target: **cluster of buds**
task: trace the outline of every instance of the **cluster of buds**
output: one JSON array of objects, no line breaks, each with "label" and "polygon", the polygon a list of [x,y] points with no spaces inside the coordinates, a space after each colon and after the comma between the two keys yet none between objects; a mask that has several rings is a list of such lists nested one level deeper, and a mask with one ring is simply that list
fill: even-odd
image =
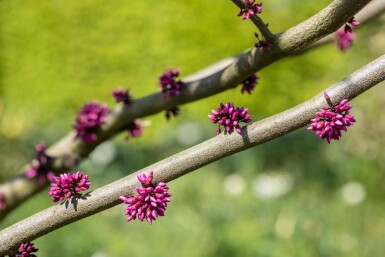
[{"label": "cluster of buds", "polygon": [[144,127],[139,119],[135,119],[135,120],[129,123],[125,128],[129,134],[128,135],[126,138],[128,141],[130,138],[137,137],[141,136]]},{"label": "cluster of buds", "polygon": [[88,190],[91,183],[88,179],[88,175],[86,175],[82,172],[79,171],[73,174],[71,173],[66,173],[62,174],[58,177],[54,177],[56,183],[52,183],[49,193],[50,196],[53,196],[53,202],[63,201],[64,200],[69,199],[73,196],[77,194],[81,191]]},{"label": "cluster of buds", "polygon": [[120,87],[116,90],[112,90],[112,95],[115,99],[117,103],[122,102],[126,108],[127,107],[130,105],[132,98],[132,96],[130,94],[128,89],[126,90],[125,90],[121,87]]},{"label": "cluster of buds", "polygon": [[25,174],[26,177],[31,179],[32,178],[37,177],[40,184],[42,184],[48,179],[49,181],[53,181],[54,177],[54,173],[50,168],[50,166],[52,159],[51,157],[47,156],[45,152],[46,148],[45,144],[42,142],[35,146],[36,153],[36,157],[32,160],[32,164],[31,165],[28,169]]},{"label": "cluster of buds", "polygon": [[352,17],[345,25],[343,29],[342,28],[338,30],[336,34],[337,38],[337,45],[340,50],[344,51],[349,48],[351,47],[352,43],[355,38],[355,34],[353,32],[352,27],[356,27],[360,25],[360,23],[353,18],[355,17]]},{"label": "cluster of buds", "polygon": [[91,143],[97,140],[97,131],[101,124],[106,123],[106,118],[108,111],[106,104],[100,104],[96,101],[92,102],[84,105],[77,115],[75,125],[73,126],[76,131],[76,138],[81,138],[86,143]]},{"label": "cluster of buds", "polygon": [[247,108],[239,107],[235,108],[233,104],[230,102],[224,105],[221,103],[219,107],[215,110],[212,110],[212,115],[207,115],[211,120],[211,122],[219,125],[216,132],[218,136],[221,132],[220,126],[224,126],[225,132],[231,133],[235,129],[241,135],[241,131],[240,122],[247,123],[252,121]]},{"label": "cluster of buds", "polygon": [[7,208],[6,207],[5,198],[4,193],[0,192],[0,210],[3,209]]},{"label": "cluster of buds", "polygon": [[263,37],[261,38],[260,39],[258,33],[254,33],[255,37],[257,38],[258,42],[255,44],[254,45],[260,52],[264,52],[264,51],[272,46],[272,43],[266,40]]},{"label": "cluster of buds", "polygon": [[150,225],[159,216],[164,216],[165,210],[169,201],[172,194],[168,193],[168,188],[164,182],[160,182],[155,185],[152,183],[153,177],[153,172],[152,170],[148,176],[144,173],[137,176],[139,182],[141,183],[142,187],[137,187],[136,190],[139,195],[128,197],[122,196],[118,198],[124,202],[122,203],[129,204],[124,214],[128,215],[127,221],[135,220],[137,218],[142,222],[145,218]]},{"label": "cluster of buds", "polygon": [[251,94],[251,92],[255,89],[257,82],[258,84],[259,77],[255,74],[253,74],[242,82],[242,86],[241,93],[247,92],[247,93]]},{"label": "cluster of buds", "polygon": [[17,253],[14,255],[9,256],[12,257],[37,257],[34,253],[38,251],[38,249],[34,247],[34,243],[22,243],[19,248]]},{"label": "cluster of buds", "polygon": [[342,100],[338,105],[333,105],[329,97],[325,91],[324,96],[328,103],[330,107],[324,107],[316,113],[317,117],[311,120],[311,125],[307,129],[311,131],[316,131],[316,135],[324,139],[329,143],[333,140],[338,140],[342,136],[340,131],[347,131],[347,127],[353,125],[356,121],[353,115],[350,114],[350,110],[352,107],[347,99]]},{"label": "cluster of buds", "polygon": [[242,19],[245,20],[250,18],[250,17],[260,13],[262,13],[262,3],[255,4],[255,0],[245,0],[246,7],[242,8],[238,14],[238,16],[242,16]]},{"label": "cluster of buds", "polygon": [[[125,130],[127,130],[128,134],[126,138],[127,141],[131,138],[137,137],[141,136],[144,127],[139,119],[135,119],[135,120],[131,122],[127,125],[125,126]],[[122,102],[124,105],[124,107],[128,107],[131,103],[132,96],[129,93],[129,89],[125,90],[124,91],[122,87],[120,87],[116,90],[114,90],[111,92],[117,103]]]},{"label": "cluster of buds", "polygon": [[344,30],[340,29],[341,30],[338,30],[336,34],[337,38],[337,45],[340,50],[344,51],[349,48],[351,47],[352,43],[353,42],[355,38],[355,34],[353,32],[351,33],[345,33]]},{"label": "cluster of buds", "polygon": [[164,99],[167,100],[172,96],[178,96],[182,87],[184,84],[180,79],[176,79],[179,75],[180,74],[179,70],[173,69],[169,69],[159,77],[159,82],[161,87],[161,91],[163,94]]}]

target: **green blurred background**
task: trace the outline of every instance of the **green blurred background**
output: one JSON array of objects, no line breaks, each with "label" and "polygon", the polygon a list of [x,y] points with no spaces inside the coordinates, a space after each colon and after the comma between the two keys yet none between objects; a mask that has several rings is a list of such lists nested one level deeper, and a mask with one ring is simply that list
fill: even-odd
[{"label": "green blurred background", "polygon": [[[327,143],[303,129],[281,138],[217,162],[170,183],[172,199],[165,216],[151,226],[137,221],[126,223],[123,204],[60,229],[35,241],[39,249],[38,256],[81,256],[104,257],[127,256],[358,256],[382,256],[385,251],[385,159],[384,142],[385,120],[381,111],[385,106],[385,89],[380,85],[353,100],[353,113],[359,121],[337,142]],[[230,55],[237,54],[255,43],[253,24],[237,17],[238,9],[229,1],[121,1],[84,0],[76,1],[52,0],[2,0],[0,4],[0,182],[10,178],[34,156],[34,145],[42,140],[52,144],[70,131],[77,111],[84,103],[96,99],[114,105],[110,91],[120,85],[129,88],[135,99],[158,91],[157,77],[168,67],[178,67],[185,76]],[[90,175],[94,189],[214,136],[216,127],[208,121],[207,114],[221,102],[233,101],[237,106],[247,106],[255,121],[291,107],[321,91],[383,53],[385,15],[360,27],[354,47],[343,54],[332,44],[280,61],[259,72],[260,83],[252,95],[242,95],[239,88],[181,107],[181,116],[166,123],[163,113],[144,119],[151,125],[140,138],[126,142],[122,135],[100,146],[79,168]],[[263,18],[274,32],[280,32],[300,22],[327,5],[330,1],[277,0],[264,2]],[[1,224],[2,228],[52,205],[47,189],[23,205]]]}]

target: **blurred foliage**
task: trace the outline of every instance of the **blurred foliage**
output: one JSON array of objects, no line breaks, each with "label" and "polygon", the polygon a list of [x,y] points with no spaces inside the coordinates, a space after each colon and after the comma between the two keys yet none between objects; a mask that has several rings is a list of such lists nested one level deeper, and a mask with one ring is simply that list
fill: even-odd
[{"label": "blurred foliage", "polygon": [[[65,227],[35,241],[41,256],[161,256],[383,256],[385,232],[384,208],[385,186],[385,160],[384,143],[385,120],[381,111],[385,106],[385,90],[379,85],[354,101],[353,113],[359,121],[337,142],[327,143],[302,129],[284,137],[219,161],[170,183],[173,197],[165,216],[151,226],[137,222],[125,223],[124,209],[121,205]],[[212,1],[174,1],[150,2],[86,0],[77,1],[47,0],[25,1],[0,1],[0,45],[0,181],[12,177],[21,166],[34,156],[34,145],[42,140],[51,144],[70,131],[76,111],[85,102],[97,99],[112,106],[111,89],[121,85],[129,88],[136,98],[158,91],[157,78],[168,67],[180,68],[183,75],[187,75],[221,59],[253,46],[255,29],[252,24],[237,17],[237,9],[229,0],[219,4]],[[260,82],[253,95],[242,95],[239,88],[181,107],[181,117],[166,122],[163,113],[145,119],[152,122],[141,138],[125,142],[122,136],[100,146],[79,168],[90,174],[93,188],[97,188],[216,135],[214,126],[208,122],[207,114],[221,102],[231,101],[249,108],[255,121],[293,106],[321,91],[383,53],[385,35],[382,30],[385,20],[383,16],[360,27],[354,47],[342,54],[332,44],[298,56],[286,58],[259,72]],[[325,0],[314,2],[291,0],[265,2],[262,17],[274,32],[282,31],[312,15],[330,2]],[[0,225],[4,227],[52,205],[45,191],[23,205]]]}]

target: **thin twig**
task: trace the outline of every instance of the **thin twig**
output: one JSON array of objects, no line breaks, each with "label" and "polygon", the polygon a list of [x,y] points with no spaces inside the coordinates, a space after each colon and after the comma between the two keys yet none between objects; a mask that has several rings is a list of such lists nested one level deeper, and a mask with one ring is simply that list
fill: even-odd
[{"label": "thin twig", "polygon": [[[251,20],[254,24],[259,30],[265,39],[270,42],[274,42],[274,37],[273,33],[269,30],[265,22],[257,15],[254,15],[250,17]],[[241,0],[230,0],[241,9],[245,8],[246,6],[245,2]]]}]

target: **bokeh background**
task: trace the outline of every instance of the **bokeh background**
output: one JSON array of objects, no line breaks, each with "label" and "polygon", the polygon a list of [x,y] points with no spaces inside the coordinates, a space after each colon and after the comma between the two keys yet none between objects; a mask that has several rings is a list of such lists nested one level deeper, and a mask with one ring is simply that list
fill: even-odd
[{"label": "bokeh background", "polygon": [[[151,226],[137,221],[126,223],[123,204],[60,229],[35,241],[39,249],[38,256],[81,256],[104,257],[127,256],[347,256],[382,256],[385,251],[385,158],[384,143],[385,121],[382,110],[385,106],[385,85],[379,85],[352,101],[354,107],[352,111],[358,121],[340,140],[329,145],[304,129],[214,163],[170,183],[172,199],[165,216]],[[43,140],[50,145],[69,132],[77,111],[84,103],[96,99],[114,106],[110,91],[119,86],[128,87],[136,99],[158,91],[157,77],[168,67],[180,68],[183,75],[187,75],[219,60],[247,49],[256,42],[253,34],[256,30],[252,24],[237,17],[238,9],[229,1],[122,1],[85,0],[75,1],[53,0],[2,0],[0,4],[0,172],[0,182],[9,179],[34,156],[34,145]],[[198,143],[215,136],[215,126],[208,121],[207,114],[221,102],[231,101],[240,106],[247,106],[255,121],[291,107],[321,91],[383,53],[385,38],[384,30],[385,15],[365,24],[358,30],[354,47],[345,52],[338,51],[333,43],[297,56],[284,59],[259,72],[260,83],[252,95],[242,95],[238,88],[181,107],[181,115],[166,122],[164,113],[145,118],[149,125],[141,138],[125,142],[123,134],[102,145],[77,168],[90,174],[93,189],[97,188]],[[263,18],[274,32],[280,32],[302,21],[327,5],[330,1],[277,0],[264,2]],[[0,224],[0,229],[52,205],[46,189],[16,211]]]}]

